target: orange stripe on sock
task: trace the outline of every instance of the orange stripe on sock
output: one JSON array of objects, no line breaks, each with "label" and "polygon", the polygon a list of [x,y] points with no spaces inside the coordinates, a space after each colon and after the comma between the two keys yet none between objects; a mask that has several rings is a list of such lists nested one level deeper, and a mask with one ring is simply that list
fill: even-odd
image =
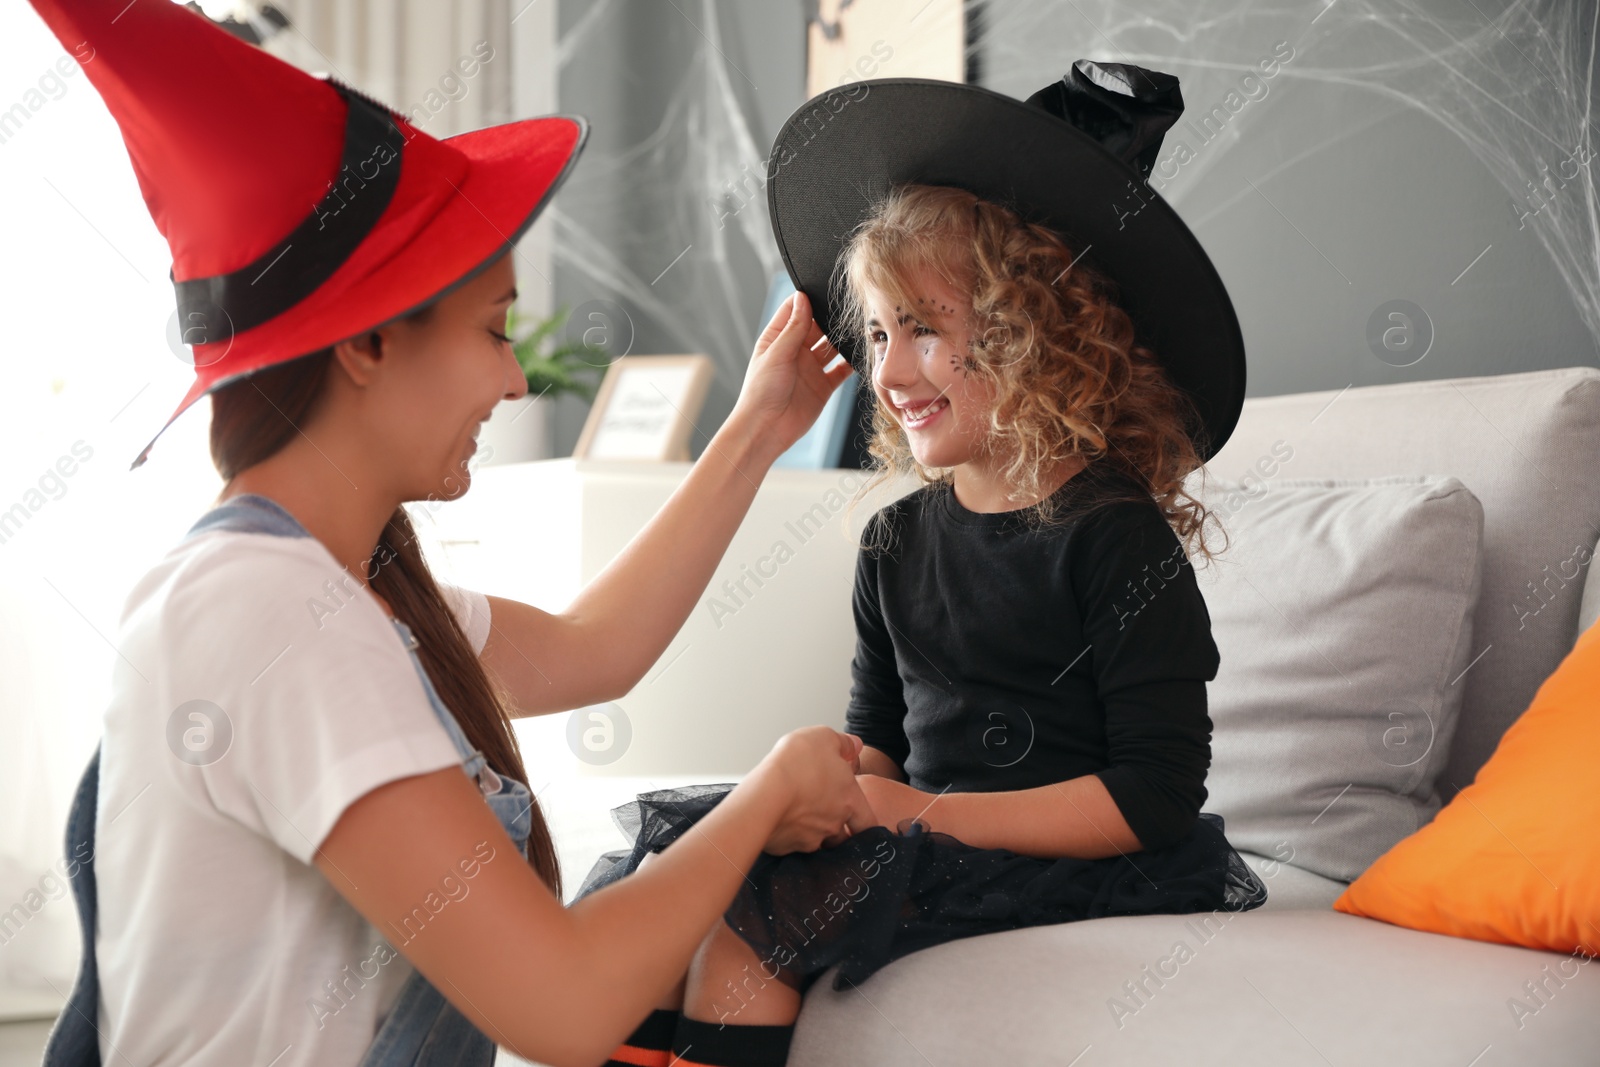
[{"label": "orange stripe on sock", "polygon": [[[612,1051],[609,1057],[610,1061],[642,1067],[667,1067],[672,1062],[670,1050],[647,1049],[625,1044]],[[688,1062],[680,1060],[675,1062],[682,1063]]]}]

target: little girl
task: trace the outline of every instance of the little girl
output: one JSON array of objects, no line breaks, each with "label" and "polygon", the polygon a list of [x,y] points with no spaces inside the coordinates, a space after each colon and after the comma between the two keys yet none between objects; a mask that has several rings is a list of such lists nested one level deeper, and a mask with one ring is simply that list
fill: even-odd
[{"label": "little girl", "polygon": [[[843,246],[832,336],[858,336],[876,401],[870,447],[881,475],[917,471],[924,485],[871,517],[858,559],[853,600],[858,640],[846,728],[864,740],[859,781],[881,825],[814,853],[761,857],[725,918],[747,950],[703,950],[675,1045],[683,1063],[783,1063],[790,1029],[746,1005],[767,999],[775,978],[797,994],[836,963],[835,989],[861,982],[893,959],[958,937],[1112,915],[1252,909],[1265,902],[1265,887],[1225,840],[1221,817],[1203,813],[1210,733],[1205,688],[1220,660],[1184,546],[1208,556],[1205,507],[1185,492],[1183,478],[1200,465],[1187,398],[1142,345],[1106,278],[1087,266],[1059,234],[960,188],[908,184],[885,195]],[[731,788],[705,786],[647,794],[617,810],[619,824],[635,832],[635,848],[602,859],[580,894],[621,877],[686,830]]]}]

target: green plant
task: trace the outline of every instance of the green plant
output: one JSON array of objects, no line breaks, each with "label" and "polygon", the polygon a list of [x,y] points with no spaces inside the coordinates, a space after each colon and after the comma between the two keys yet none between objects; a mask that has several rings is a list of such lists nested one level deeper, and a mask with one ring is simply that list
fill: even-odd
[{"label": "green plant", "polygon": [[570,311],[564,306],[546,319],[519,315],[514,305],[508,318],[507,333],[512,338],[515,355],[526,377],[530,396],[557,396],[563,393],[573,393],[592,401],[611,358],[604,347],[562,339],[559,333]]}]

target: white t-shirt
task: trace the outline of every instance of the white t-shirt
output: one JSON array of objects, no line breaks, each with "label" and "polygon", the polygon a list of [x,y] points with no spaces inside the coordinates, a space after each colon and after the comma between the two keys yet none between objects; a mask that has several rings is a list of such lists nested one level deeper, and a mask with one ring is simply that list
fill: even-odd
[{"label": "white t-shirt", "polygon": [[[212,529],[181,542],[138,583],[125,603],[102,744],[96,835],[101,1052],[105,1063],[216,1065],[359,1064],[412,967],[327,881],[310,859],[348,804],[386,782],[459,764],[460,758],[434,712],[398,631],[371,594],[314,538]],[[482,594],[446,586],[444,591],[474,650],[481,651],[489,633],[489,604]]]}]

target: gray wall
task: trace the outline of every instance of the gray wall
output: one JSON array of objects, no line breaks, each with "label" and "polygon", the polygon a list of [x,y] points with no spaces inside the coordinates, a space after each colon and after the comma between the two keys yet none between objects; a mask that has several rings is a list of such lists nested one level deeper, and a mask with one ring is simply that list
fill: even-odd
[{"label": "gray wall", "polygon": [[[557,201],[555,299],[592,324],[588,310],[608,317],[622,335],[631,321],[634,354],[707,353],[714,358],[717,372],[691,445],[696,456],[734,404],[755,337],[771,271],[781,269],[770,235],[763,191],[754,182],[780,124],[804,101],[804,15],[800,2],[732,0],[562,0],[559,19],[563,53],[558,89],[559,110],[586,115],[592,123],[590,142]],[[567,396],[554,405],[554,454],[571,454],[589,405]],[[734,211],[740,201],[726,197],[729,182],[741,189],[750,206]],[[735,108],[749,131],[745,141],[736,137]]]},{"label": "gray wall", "polygon": [[[1593,4],[1484,2],[1339,3],[1317,19],[1315,3],[1289,11],[1261,3],[1138,4],[1143,20],[1122,4],[988,3],[982,66],[986,86],[1024,97],[1066,72],[1075,57],[1134,62],[1179,76],[1189,120],[1207,114],[1280,41],[1290,42],[1295,57],[1224,109],[1220,135],[1205,145],[1182,120],[1162,145],[1167,158],[1185,135],[1196,155],[1160,190],[1194,231],[1226,282],[1244,330],[1251,396],[1598,363],[1593,321],[1594,285],[1565,283],[1558,262],[1575,271],[1595,254],[1593,223],[1581,221],[1585,193],[1579,183],[1555,193],[1551,209],[1520,230],[1515,197],[1589,134],[1582,119],[1591,92],[1583,64]],[[1367,322],[1381,304],[1410,300],[1433,322],[1433,346],[1417,364],[1400,367],[1377,357],[1367,343]],[[1540,237],[1566,247],[1555,258]]]}]

